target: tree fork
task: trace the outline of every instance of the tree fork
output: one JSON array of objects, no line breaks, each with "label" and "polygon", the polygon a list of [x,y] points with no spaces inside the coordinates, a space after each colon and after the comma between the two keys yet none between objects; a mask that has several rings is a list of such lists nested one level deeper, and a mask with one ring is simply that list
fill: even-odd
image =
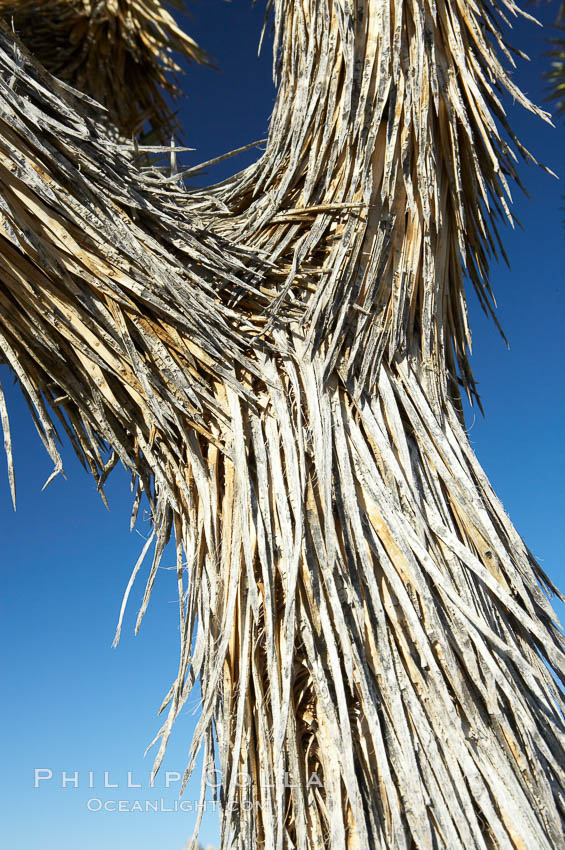
[{"label": "tree fork", "polygon": [[[497,57],[509,51],[490,14],[494,8],[517,14],[514,4],[372,0],[275,0],[273,7],[278,93],[265,153],[243,173],[207,189],[189,189],[148,162],[139,147],[122,139],[102,107],[48,75],[8,29],[0,29],[0,349],[19,380],[56,471],[62,470],[54,426],[65,431],[100,487],[119,460],[131,471],[136,495],[133,521],[143,493],[150,503],[155,548],[137,629],[145,613],[164,545],[176,536],[181,644],[178,675],[166,697],[155,771],[161,762],[173,723],[197,681],[202,689],[202,710],[190,752],[188,774],[203,746],[205,775],[215,763],[220,771],[221,847],[313,848],[564,848],[565,733],[563,714],[564,638],[546,596],[555,590],[512,526],[470,447],[462,420],[459,385],[473,398],[464,284],[466,272],[486,310],[493,311],[487,264],[499,248],[496,220],[507,213],[507,177],[518,179],[508,140],[530,157],[510,131],[493,86],[505,89],[527,108],[547,118],[516,89]],[[2,410],[10,464],[8,415]]]}]

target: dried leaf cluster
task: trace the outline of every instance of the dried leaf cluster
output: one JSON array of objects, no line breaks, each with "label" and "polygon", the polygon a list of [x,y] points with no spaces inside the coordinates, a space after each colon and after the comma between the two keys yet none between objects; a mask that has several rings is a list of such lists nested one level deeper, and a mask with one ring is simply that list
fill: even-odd
[{"label": "dried leaf cluster", "polygon": [[34,56],[52,74],[95,99],[109,110],[111,120],[123,135],[131,139],[150,123],[152,141],[169,140],[172,132],[178,129],[171,107],[171,97],[177,93],[175,78],[180,69],[174,54],[187,60],[210,62],[209,58],[186,33],[181,30],[170,13],[159,0],[0,0],[0,15],[16,32]]}]

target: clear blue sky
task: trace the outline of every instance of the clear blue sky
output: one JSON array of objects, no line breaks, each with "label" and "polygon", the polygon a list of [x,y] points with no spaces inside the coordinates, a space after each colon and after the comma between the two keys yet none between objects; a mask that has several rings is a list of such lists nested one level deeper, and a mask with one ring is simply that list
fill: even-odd
[{"label": "clear blue sky", "polygon": [[[3,456],[0,460],[1,629],[4,663],[2,711],[2,800],[7,815],[2,844],[12,850],[133,850],[181,850],[194,824],[192,813],[108,813],[87,811],[87,799],[162,799],[171,808],[179,785],[164,789],[164,770],[183,772],[197,701],[179,719],[162,773],[152,792],[147,786],[151,760],[142,753],[159,727],[156,711],[175,674],[177,663],[176,578],[167,558],[138,638],[131,635],[143,584],[133,590],[119,649],[110,649],[122,593],[143,542],[139,533],[128,534],[130,498],[126,474],[117,470],[108,486],[110,513],[103,507],[92,482],[65,447],[67,481],[59,478],[43,493],[39,492],[51,469],[24,405],[5,368],[0,371],[8,399],[13,431],[18,495],[18,513],[12,511]],[[471,411],[468,418],[473,446],[514,523],[550,576],[565,588],[564,548],[563,353],[565,214],[561,198],[565,185],[526,165],[520,169],[532,199],[515,192],[515,210],[525,229],[503,233],[512,269],[497,265],[491,272],[501,320],[511,344],[509,351],[470,295],[474,347],[473,362],[487,418]],[[179,111],[185,143],[198,149],[184,160],[191,165],[264,136],[274,95],[270,78],[271,58],[268,45],[261,60],[255,57],[264,4],[251,8],[250,0],[198,0],[192,3],[191,33],[217,59],[220,71],[192,68],[181,82],[187,92]],[[558,174],[565,175],[565,125],[553,130],[526,113],[510,109],[515,129],[532,151]],[[515,78],[533,99],[541,100],[544,33],[532,25],[518,24],[512,41],[533,57],[529,66],[522,62]],[[202,843],[218,841],[215,814],[203,817]],[[246,165],[253,153],[215,169],[207,183]],[[79,788],[61,788],[61,771],[79,771]],[[33,789],[34,768],[51,768],[54,778]],[[551,22],[556,7],[542,5],[536,11],[545,22]],[[127,790],[127,771],[144,788]],[[119,789],[104,789],[104,770]],[[188,801],[198,796],[194,784],[184,795]],[[94,789],[88,788],[88,771],[94,771]]]}]

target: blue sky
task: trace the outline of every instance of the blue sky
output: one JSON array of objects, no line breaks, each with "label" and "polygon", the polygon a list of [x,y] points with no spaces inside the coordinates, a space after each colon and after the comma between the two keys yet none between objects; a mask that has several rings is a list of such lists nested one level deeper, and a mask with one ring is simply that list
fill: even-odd
[{"label": "blue sky", "polygon": [[[4,458],[0,459],[1,630],[5,658],[2,707],[3,751],[2,798],[9,821],[4,830],[4,844],[14,850],[98,850],[102,845],[112,850],[181,850],[195,822],[191,812],[121,813],[88,812],[88,799],[162,799],[169,809],[176,799],[178,783],[165,790],[164,771],[153,790],[147,788],[151,759],[142,754],[160,725],[155,713],[175,674],[177,662],[176,578],[166,557],[139,637],[131,635],[142,591],[142,581],[132,594],[119,649],[110,648],[123,591],[141,548],[147,522],[129,535],[129,481],[121,470],[113,474],[107,488],[111,511],[105,510],[91,482],[67,446],[64,454],[67,480],[56,479],[43,494],[41,488],[52,469],[25,407],[4,366],[0,372],[11,413],[18,494],[17,513],[11,507]],[[518,530],[553,579],[565,588],[564,548],[563,353],[565,215],[564,184],[525,164],[520,170],[532,198],[515,191],[515,210],[525,229],[502,233],[512,268],[492,267],[492,282],[499,304],[499,316],[511,345],[509,350],[470,294],[474,347],[473,364],[487,417],[468,411],[471,443]],[[186,144],[198,149],[184,159],[189,166],[264,136],[274,98],[269,47],[256,59],[263,3],[252,9],[249,0],[199,0],[191,4],[190,32],[217,60],[220,72],[192,67],[181,82],[187,93],[178,112]],[[557,173],[565,175],[565,125],[554,130],[528,114],[510,107],[513,126],[531,151]],[[533,99],[541,100],[545,31],[519,23],[511,41],[533,57],[529,66],[522,62],[514,78]],[[177,724],[163,770],[182,772],[198,705],[196,696]],[[209,183],[245,166],[252,153],[216,168],[206,179]],[[218,840],[214,813],[203,816],[202,843]],[[54,777],[34,789],[34,768],[51,768]],[[79,788],[61,787],[62,773],[79,771]],[[549,24],[556,8],[540,5],[538,15]],[[127,771],[144,788],[127,789]],[[118,789],[103,788],[106,770]],[[184,795],[188,801],[198,796],[194,785]],[[94,772],[94,788],[88,788],[89,770]]]}]

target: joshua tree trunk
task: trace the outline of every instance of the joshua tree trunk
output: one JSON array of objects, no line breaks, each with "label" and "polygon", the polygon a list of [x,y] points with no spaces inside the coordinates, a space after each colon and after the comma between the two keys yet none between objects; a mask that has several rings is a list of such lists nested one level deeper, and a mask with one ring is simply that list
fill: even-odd
[{"label": "joshua tree trunk", "polygon": [[119,459],[132,472],[136,494],[134,515],[143,492],[151,505],[156,546],[138,625],[145,611],[165,543],[173,533],[177,542],[181,646],[178,676],[167,696],[155,769],[161,762],[173,722],[197,681],[202,688],[202,712],[194,736],[188,772],[202,746],[205,771],[220,770],[222,848],[333,848],[550,850],[564,846],[565,740],[563,692],[552,675],[564,676],[564,640],[545,592],[555,591],[509,521],[470,447],[463,420],[459,388],[474,396],[463,280],[465,269],[485,309],[492,309],[487,264],[499,245],[495,219],[506,214],[507,178],[515,177],[513,154],[498,128],[528,157],[507,126],[497,92],[504,88],[528,109],[539,112],[514,86],[496,56],[508,53],[492,10],[517,11],[511,1],[490,5],[462,0],[273,0],[279,90],[265,152],[251,168],[207,190],[189,190],[143,163],[136,146],[117,140],[100,107],[47,76],[7,31],[0,31],[0,226],[0,347],[20,382],[59,471],[53,421],[58,421],[101,485]]}]

